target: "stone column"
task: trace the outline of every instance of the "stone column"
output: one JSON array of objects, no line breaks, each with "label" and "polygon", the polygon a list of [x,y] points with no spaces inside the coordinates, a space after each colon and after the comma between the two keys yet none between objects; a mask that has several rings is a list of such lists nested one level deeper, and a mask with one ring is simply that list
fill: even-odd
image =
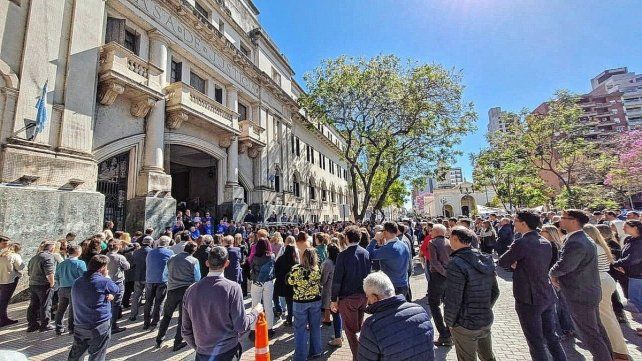
[{"label": "stone column", "polygon": [[[129,229],[144,229],[148,227],[154,228],[157,236],[166,227],[171,225],[175,214],[176,202],[171,196],[171,176],[165,173],[164,151],[165,147],[164,141],[165,121],[165,100],[161,99],[155,103],[145,120],[145,141],[142,167],[138,178],[136,190],[136,197],[128,201],[127,225]],[[169,41],[155,29],[148,33],[150,38],[150,62],[162,70],[158,80],[161,88],[165,88],[167,81],[168,45]]]},{"label": "stone column", "polygon": [[[238,175],[239,141],[237,136],[232,136],[230,145],[227,149],[227,157],[226,162],[227,170],[227,177],[224,192],[224,202],[221,208],[222,213],[227,215],[235,220],[239,220],[243,216],[241,213],[243,209],[244,205],[235,201],[243,198],[243,191],[238,182]],[[230,85],[226,87],[225,105],[234,112],[238,112],[238,92],[234,86]],[[238,116],[232,117],[232,127],[238,130]]]}]

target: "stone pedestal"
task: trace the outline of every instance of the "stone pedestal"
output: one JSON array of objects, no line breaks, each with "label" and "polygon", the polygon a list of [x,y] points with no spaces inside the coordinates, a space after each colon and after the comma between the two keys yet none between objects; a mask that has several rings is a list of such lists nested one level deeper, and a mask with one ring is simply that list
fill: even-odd
[{"label": "stone pedestal", "polygon": [[[45,187],[0,185],[0,234],[10,237],[14,241],[21,243],[23,247],[21,254],[23,259],[27,261],[34,255],[41,241],[46,240],[57,240],[63,238],[69,232],[76,232],[78,242],[100,231],[102,226],[104,211],[104,197],[101,193],[93,191],[68,191]],[[27,277],[21,277],[18,291],[26,288]]]},{"label": "stone pedestal", "polygon": [[174,198],[148,197],[136,197],[131,199],[127,203],[127,208],[126,229],[130,230],[132,233],[139,230],[143,231],[147,228],[153,228],[155,231],[153,236],[158,238],[167,227],[171,227],[175,224],[176,206],[176,201]]},{"label": "stone pedestal", "polygon": [[228,217],[228,220],[241,221],[246,212],[247,208],[247,204],[243,200],[243,190],[241,186],[237,184],[229,184],[225,186],[223,196],[224,202],[219,205],[219,214],[223,217]]}]

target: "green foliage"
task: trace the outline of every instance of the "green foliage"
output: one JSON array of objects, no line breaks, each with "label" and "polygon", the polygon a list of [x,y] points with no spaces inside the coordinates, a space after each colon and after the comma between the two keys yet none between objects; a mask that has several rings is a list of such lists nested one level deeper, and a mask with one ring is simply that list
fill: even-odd
[{"label": "green foliage", "polygon": [[[357,219],[362,219],[368,207],[372,206],[375,214],[388,200],[388,194],[397,180],[418,178],[433,173],[439,164],[450,164],[457,154],[452,148],[460,141],[462,135],[474,129],[475,114],[471,104],[465,104],[462,99],[463,88],[460,75],[435,64],[420,64],[414,61],[404,61],[393,55],[381,55],[370,59],[348,57],[344,56],[324,61],[317,69],[304,76],[309,92],[301,96],[299,102],[311,117],[333,126],[341,133],[347,143],[343,156],[350,168],[353,196],[353,211]],[[380,192],[373,192],[375,174],[383,178]],[[358,190],[363,192],[363,202],[359,204]]]},{"label": "green foliage", "polygon": [[601,185],[591,184],[592,185],[572,186],[572,191],[573,203],[570,201],[569,192],[565,189],[555,198],[555,206],[560,209],[570,208],[575,207],[576,204],[581,204],[582,208],[586,208],[591,211],[610,209],[615,209],[619,208],[619,203],[616,199],[615,194]]}]

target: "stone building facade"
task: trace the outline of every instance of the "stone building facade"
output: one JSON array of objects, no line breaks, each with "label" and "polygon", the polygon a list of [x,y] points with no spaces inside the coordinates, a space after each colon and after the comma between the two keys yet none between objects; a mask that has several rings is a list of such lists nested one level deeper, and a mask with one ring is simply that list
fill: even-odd
[{"label": "stone building facade", "polygon": [[[349,202],[346,164],[339,158],[345,144],[335,129],[311,121],[296,103],[303,90],[293,79],[294,71],[260,24],[256,7],[248,0],[13,0],[0,3],[0,233],[30,244],[31,250],[40,240],[57,238],[72,230],[82,237],[99,230],[104,220],[114,220],[117,229],[133,231],[153,226],[157,231],[172,225],[176,209],[209,212],[217,220],[223,217],[240,220],[249,208],[260,218],[273,214],[299,217],[305,221],[337,221],[343,205]],[[36,102],[46,82],[48,121],[41,132],[35,135]]]},{"label": "stone building facade", "polygon": [[472,183],[468,182],[462,182],[455,186],[443,187],[437,188],[427,201],[425,207],[425,213],[429,216],[433,217],[438,216],[450,217],[469,216],[480,213],[478,206],[485,206],[496,196],[495,192],[489,188],[480,189],[474,188]]}]

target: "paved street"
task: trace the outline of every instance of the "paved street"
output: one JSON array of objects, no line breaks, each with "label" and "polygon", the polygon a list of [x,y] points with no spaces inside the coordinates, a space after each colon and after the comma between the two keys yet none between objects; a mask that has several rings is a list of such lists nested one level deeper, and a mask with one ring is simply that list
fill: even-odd
[{"label": "paved street", "polygon": [[[53,331],[45,333],[26,333],[25,313],[28,303],[24,302],[10,306],[10,316],[21,321],[17,326],[0,329],[0,350],[15,350],[25,353],[32,360],[65,360],[73,338],[69,335],[57,337]],[[513,307],[513,303],[510,274],[500,271],[499,276],[500,298],[495,308],[495,322],[493,326],[493,345],[497,360],[530,360],[526,343]],[[161,349],[155,349],[154,342],[155,332],[142,332],[142,321],[132,324],[126,321],[121,323],[129,328],[126,331],[113,337],[108,355],[108,360],[193,360],[193,353],[188,350],[176,353],[171,352],[172,341],[166,341]],[[291,329],[280,325],[277,329],[277,338],[270,340],[272,360],[292,360],[294,345],[294,337]],[[632,360],[642,360],[642,338],[636,336],[632,330],[636,327],[641,327],[639,323],[632,321],[630,325],[624,328]],[[412,279],[412,289],[415,301],[427,308],[427,303],[424,297],[426,288],[425,280],[417,265],[416,274]],[[327,345],[323,360],[350,360],[349,349],[345,341],[344,346],[334,350]],[[574,344],[567,340],[564,345],[570,360],[579,360],[590,359],[580,343]],[[455,349],[437,348],[437,360],[456,360]],[[254,355],[246,336],[243,343],[245,351],[242,360],[254,360]],[[324,346],[331,337],[331,327],[324,327],[322,334],[322,342]],[[169,330],[168,335],[172,336],[175,330],[176,317]],[[129,311],[124,314],[123,320],[127,319]],[[246,303],[249,307],[249,299]]]}]

